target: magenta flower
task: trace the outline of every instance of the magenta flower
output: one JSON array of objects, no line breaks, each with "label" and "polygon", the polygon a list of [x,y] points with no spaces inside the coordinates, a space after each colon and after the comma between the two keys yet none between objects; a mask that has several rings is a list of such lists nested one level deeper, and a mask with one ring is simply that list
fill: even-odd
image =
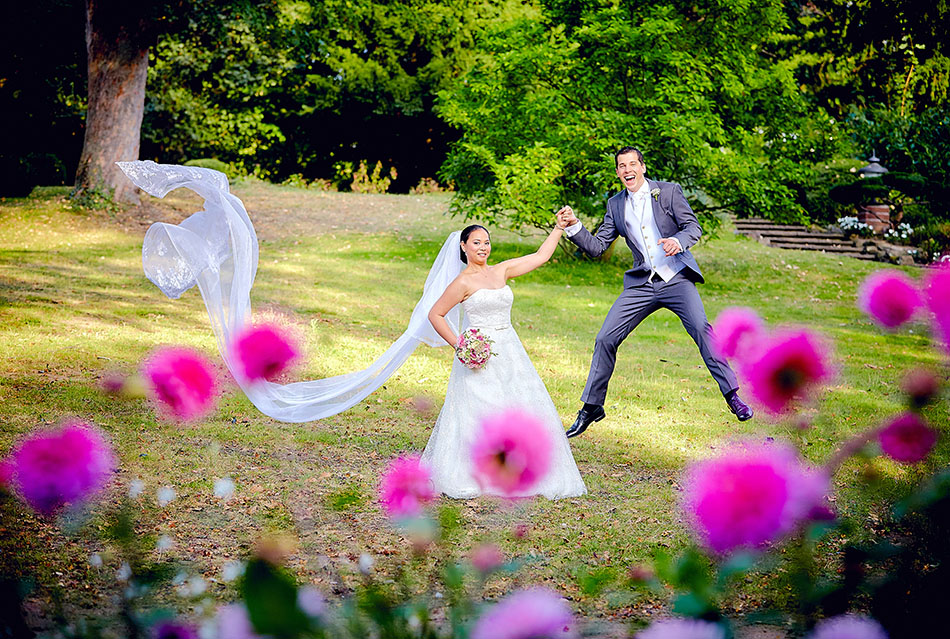
[{"label": "magenta flower", "polygon": [[473,550],[470,557],[473,567],[481,573],[486,574],[500,567],[504,562],[504,556],[500,549],[493,544],[482,544]]},{"label": "magenta flower", "polygon": [[477,620],[471,634],[471,639],[550,639],[576,637],[572,624],[572,614],[570,608],[555,592],[542,588],[534,588],[529,590],[517,591],[498,602]]},{"label": "magenta flower", "polygon": [[740,369],[748,383],[751,394],[768,410],[774,414],[780,414],[789,410],[794,401],[806,399],[824,382],[831,377],[832,371],[827,348],[819,338],[807,330],[781,332],[769,338],[756,355],[745,363]]},{"label": "magenta flower", "polygon": [[743,360],[752,355],[756,345],[762,341],[766,335],[764,323],[754,310],[744,307],[732,307],[724,310],[718,315],[712,328],[712,342],[715,349],[721,356],[729,359],[736,358]]},{"label": "magenta flower", "polygon": [[806,466],[790,446],[767,442],[745,442],[731,447],[718,457],[696,463],[687,471],[683,504],[695,534],[703,545],[718,553],[727,553],[738,548],[757,548],[778,540],[790,533],[804,520],[820,510],[829,486],[828,476]]},{"label": "magenta flower", "polygon": [[818,623],[812,632],[808,635],[806,639],[888,639],[887,633],[877,621],[869,617],[847,614],[828,618]]},{"label": "magenta flower", "polygon": [[873,272],[864,281],[858,291],[858,307],[880,325],[889,329],[894,329],[910,320],[923,303],[921,295],[912,279],[902,272],[890,268]]},{"label": "magenta flower", "polygon": [[189,349],[177,347],[159,349],[145,361],[144,374],[149,387],[150,394],[173,418],[189,421],[203,416],[213,409],[217,394],[217,382],[211,366],[202,356]]},{"label": "magenta flower", "polygon": [[934,332],[943,342],[946,349],[950,354],[950,264],[945,264],[930,270],[924,278],[924,295],[928,308],[933,314]]},{"label": "magenta flower", "polygon": [[636,639],[725,639],[725,632],[721,625],[704,620],[675,618],[656,622],[636,635]]},{"label": "magenta flower", "polygon": [[471,453],[475,478],[480,484],[496,489],[506,496],[514,496],[529,489],[542,479],[548,470],[552,451],[551,437],[540,421],[534,417],[517,409],[510,409],[504,412],[482,419],[480,433],[476,438]]},{"label": "magenta flower", "polygon": [[89,424],[77,420],[66,422],[57,429],[34,432],[19,444],[5,461],[11,472],[10,485],[33,509],[42,514],[49,515],[67,504],[77,504],[87,501],[105,487],[116,465],[116,460],[109,445],[99,431]]},{"label": "magenta flower", "polygon": [[238,335],[232,345],[232,351],[239,373],[245,380],[253,382],[261,380],[271,381],[287,369],[299,356],[299,350],[284,330],[274,325],[261,325],[254,327],[248,327]]},{"label": "magenta flower", "polygon": [[882,449],[885,454],[896,461],[907,464],[915,464],[925,459],[931,451],[936,443],[938,435],[936,430],[929,427],[921,416],[911,412],[905,412],[892,420],[878,432],[878,439]]},{"label": "magenta flower", "polygon": [[383,473],[379,491],[380,501],[389,516],[397,519],[415,517],[421,514],[423,505],[433,500],[435,496],[429,470],[418,455],[410,455],[392,460]]},{"label": "magenta flower", "polygon": [[177,621],[162,621],[152,627],[152,635],[153,639],[199,639],[199,634],[196,628],[189,624]]}]

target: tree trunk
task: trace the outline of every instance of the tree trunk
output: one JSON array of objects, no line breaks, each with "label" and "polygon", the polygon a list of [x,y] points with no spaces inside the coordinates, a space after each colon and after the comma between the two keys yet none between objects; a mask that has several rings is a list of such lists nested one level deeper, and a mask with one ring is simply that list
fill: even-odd
[{"label": "tree trunk", "polygon": [[88,60],[88,99],[84,143],[77,172],[74,195],[110,194],[117,202],[138,203],[138,190],[115,165],[116,161],[138,160],[140,144],[140,132],[144,109],[145,91],[151,34],[148,21],[140,9],[129,7],[139,4],[128,0],[86,0],[86,37]]}]

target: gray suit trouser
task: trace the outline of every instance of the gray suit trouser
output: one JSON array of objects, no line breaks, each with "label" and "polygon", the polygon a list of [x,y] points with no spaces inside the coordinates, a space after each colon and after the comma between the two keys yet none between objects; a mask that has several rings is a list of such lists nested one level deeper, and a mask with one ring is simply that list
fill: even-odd
[{"label": "gray suit trouser", "polygon": [[617,349],[626,337],[648,316],[660,308],[667,308],[678,316],[687,332],[698,346],[705,364],[715,380],[724,396],[738,388],[736,376],[725,360],[713,352],[710,342],[710,326],[707,320],[702,301],[694,283],[680,271],[668,282],[659,279],[637,286],[626,287],[611,308],[596,339],[589,376],[581,400],[587,403],[604,406],[609,381],[615,367]]}]

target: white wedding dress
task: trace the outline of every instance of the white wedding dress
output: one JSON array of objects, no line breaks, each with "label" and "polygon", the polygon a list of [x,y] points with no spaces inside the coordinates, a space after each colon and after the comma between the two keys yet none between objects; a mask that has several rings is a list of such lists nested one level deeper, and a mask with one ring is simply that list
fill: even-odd
[{"label": "white wedding dress", "polygon": [[429,466],[436,491],[454,498],[469,498],[492,492],[482,489],[473,476],[470,454],[482,417],[509,408],[518,408],[539,418],[549,430],[553,442],[551,464],[547,475],[526,493],[516,496],[541,495],[551,499],[584,495],[587,491],[576,465],[559,416],[551,398],[511,324],[510,313],[513,301],[513,290],[507,285],[499,289],[479,289],[461,304],[470,328],[477,328],[493,341],[493,355],[482,369],[472,371],[454,358],[444,404],[421,459]]}]

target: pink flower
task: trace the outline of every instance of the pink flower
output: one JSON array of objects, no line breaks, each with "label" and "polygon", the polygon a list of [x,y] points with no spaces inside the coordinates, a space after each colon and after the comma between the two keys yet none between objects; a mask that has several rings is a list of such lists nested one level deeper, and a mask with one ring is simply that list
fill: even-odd
[{"label": "pink flower", "polygon": [[568,606],[555,592],[542,588],[518,591],[501,600],[478,619],[470,635],[471,639],[551,639],[577,636],[572,627],[572,613]]},{"label": "pink flower", "polygon": [[239,603],[235,603],[218,607],[216,618],[217,636],[222,639],[263,639],[260,635],[256,634],[250,620],[246,607]]},{"label": "pink flower", "polygon": [[888,639],[888,635],[878,622],[868,617],[847,614],[828,618],[818,623],[812,633],[808,635],[806,639]]},{"label": "pink flower", "polygon": [[884,453],[896,461],[907,464],[914,464],[924,460],[933,448],[937,440],[938,432],[929,427],[923,419],[915,413],[905,412],[892,420],[883,428],[879,432],[878,436],[879,442]]},{"label": "pink flower", "polygon": [[397,518],[415,517],[421,514],[423,505],[435,499],[429,470],[417,454],[398,458],[390,462],[383,474],[380,489],[380,500],[390,517]]},{"label": "pink flower", "polygon": [[950,264],[945,264],[930,270],[924,278],[924,294],[928,308],[934,316],[934,332],[943,342],[946,349],[950,354]]},{"label": "pink flower", "polygon": [[531,488],[548,472],[553,445],[550,435],[538,419],[519,410],[510,409],[504,412],[482,419],[480,432],[471,451],[474,476],[479,483],[498,490],[506,496],[514,496]]},{"label": "pink flower", "polygon": [[909,321],[923,302],[921,295],[912,279],[902,272],[891,269],[883,269],[870,274],[861,285],[858,295],[858,308],[887,329],[894,329]]},{"label": "pink flower", "polygon": [[178,347],[171,347],[158,350],[145,361],[144,368],[144,375],[147,381],[151,396],[157,401],[175,418],[187,421],[201,417],[213,409],[217,393],[217,383],[211,365],[200,355],[189,349]]},{"label": "pink flower", "polygon": [[829,484],[827,476],[805,466],[791,446],[767,442],[745,442],[733,446],[716,458],[696,463],[687,472],[683,504],[696,535],[705,546],[718,553],[726,553],[741,547],[756,548],[778,540],[794,530],[798,524],[820,509]]},{"label": "pink flower", "polygon": [[744,307],[732,307],[724,310],[718,315],[712,328],[713,345],[715,349],[721,356],[729,359],[736,358],[742,360],[751,355],[755,347],[766,335],[764,323],[754,310]]},{"label": "pink flower", "polygon": [[299,356],[298,349],[284,330],[274,325],[263,325],[247,328],[238,335],[232,345],[232,350],[239,374],[249,381],[272,380],[286,370]]},{"label": "pink flower", "polygon": [[744,363],[740,370],[748,383],[751,394],[774,415],[789,410],[793,401],[805,399],[813,393],[817,387],[832,375],[827,348],[818,337],[806,330],[782,332],[769,338],[755,357]]},{"label": "pink flower", "polygon": [[488,573],[501,566],[504,562],[504,556],[500,549],[493,544],[482,544],[473,550],[471,557],[471,563],[475,569],[484,574]]},{"label": "pink flower", "polygon": [[722,626],[712,622],[695,619],[686,619],[676,618],[659,621],[652,624],[647,628],[636,635],[636,639],[725,639],[725,632]]},{"label": "pink flower", "polygon": [[92,426],[78,420],[67,422],[55,430],[34,432],[19,444],[6,461],[11,471],[10,484],[33,509],[48,516],[65,505],[85,502],[101,490],[107,483],[116,465],[116,461],[111,449],[100,432]]}]

